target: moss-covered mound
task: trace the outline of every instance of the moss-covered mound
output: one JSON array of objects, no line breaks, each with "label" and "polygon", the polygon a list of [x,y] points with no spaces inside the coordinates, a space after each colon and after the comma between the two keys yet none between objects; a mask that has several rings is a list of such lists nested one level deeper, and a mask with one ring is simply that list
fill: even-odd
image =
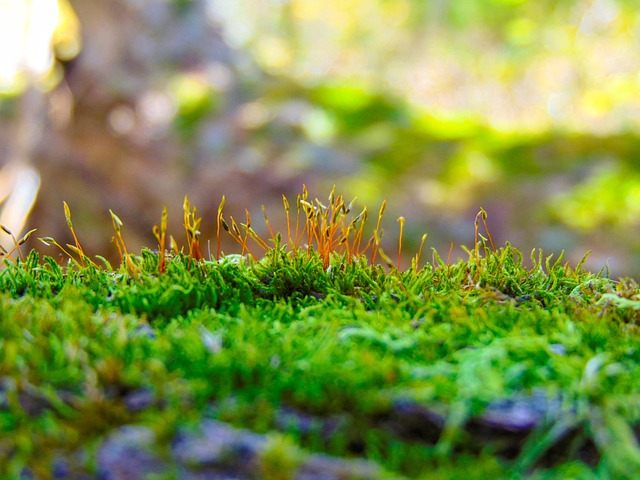
[{"label": "moss-covered mound", "polygon": [[[358,254],[357,238],[314,248],[287,248],[278,234],[261,261],[250,255],[220,255],[207,260],[198,252],[196,217],[185,217],[190,252],[145,250],[138,256],[129,254],[122,242],[122,267],[99,266],[85,256],[80,245],[65,249],[74,259],[62,264],[34,253],[6,262],[0,273],[0,478],[90,478],[111,479],[164,478],[312,479],[443,478],[636,478],[640,475],[639,422],[640,334],[638,327],[640,301],[638,285],[629,280],[616,281],[535,254],[526,267],[519,252],[509,245],[495,250],[482,238],[466,259],[450,265],[434,254],[433,263],[404,270],[372,263],[369,256]],[[246,247],[248,236],[219,216],[219,221]],[[119,219],[113,215],[118,239],[122,240]],[[156,232],[161,246],[165,232],[161,225]],[[339,252],[337,246],[346,243],[353,252]],[[376,232],[368,253],[375,251]]]},{"label": "moss-covered mound", "polygon": [[519,252],[509,246],[468,261],[402,272],[334,256],[326,269],[319,254],[296,255],[273,249],[261,262],[228,256],[218,261],[197,261],[183,254],[168,259],[164,273],[158,274],[159,255],[146,251],[136,258],[137,276],[92,265],[63,267],[32,252],[25,260],[7,264],[0,274],[0,462],[3,478],[140,478],[153,473],[172,478],[215,478],[215,472],[235,478],[449,478],[527,475],[533,478],[631,478],[640,472],[640,452],[636,442],[640,369],[637,286],[629,281],[617,282],[557,263],[523,268]]}]

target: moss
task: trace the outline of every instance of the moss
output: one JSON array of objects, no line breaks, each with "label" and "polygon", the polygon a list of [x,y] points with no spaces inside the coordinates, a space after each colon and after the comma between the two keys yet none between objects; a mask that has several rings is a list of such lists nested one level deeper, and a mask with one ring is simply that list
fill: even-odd
[{"label": "moss", "polygon": [[261,453],[259,461],[261,474],[265,478],[276,480],[293,480],[302,460],[296,444],[282,435],[273,435],[268,440],[266,445]]},{"label": "moss", "polygon": [[[480,239],[467,260],[451,264],[440,260],[404,271],[370,263],[371,250],[363,254],[354,242],[344,251],[331,250],[285,247],[277,242],[261,261],[251,256],[196,259],[197,231],[191,232],[191,253],[167,252],[162,256],[150,250],[123,258],[122,266],[115,270],[76,255],[66,266],[34,253],[6,263],[0,274],[0,474],[17,479],[25,466],[39,474],[70,458],[80,471],[91,475],[102,468],[95,459],[108,433],[127,424],[153,427],[157,441],[152,450],[169,461],[177,433],[210,417],[272,437],[259,459],[264,478],[292,478],[304,451],[377,461],[391,475],[414,478],[507,477],[556,478],[565,474],[619,478],[639,467],[637,395],[640,370],[637,284],[631,280],[617,281],[535,254],[526,267],[521,253],[509,244],[497,249]],[[236,234],[244,250],[248,242]]]}]

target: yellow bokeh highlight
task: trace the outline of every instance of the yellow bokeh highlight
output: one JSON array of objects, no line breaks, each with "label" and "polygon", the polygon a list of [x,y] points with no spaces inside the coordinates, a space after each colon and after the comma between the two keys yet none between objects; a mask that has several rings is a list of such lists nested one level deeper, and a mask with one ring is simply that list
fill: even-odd
[{"label": "yellow bokeh highlight", "polygon": [[39,87],[46,90],[55,86],[61,77],[55,66],[56,54],[63,60],[69,60],[78,54],[80,49],[80,28],[78,20],[68,0],[0,0],[0,92],[10,95],[20,94],[29,84],[35,84]]},{"label": "yellow bokeh highlight", "polygon": [[58,0],[59,16],[59,20],[54,32],[53,39],[53,45],[57,57],[64,61],[70,60],[74,58],[79,54],[81,47],[80,25],[79,20],[68,0]]},{"label": "yellow bokeh highlight", "polygon": [[530,45],[535,39],[536,30],[537,24],[530,19],[526,18],[518,18],[511,21],[507,26],[507,37],[510,43],[517,45]]},{"label": "yellow bokeh highlight", "polygon": [[256,45],[256,54],[257,58],[263,66],[269,70],[276,71],[281,71],[290,67],[293,61],[293,53],[290,44],[284,39],[274,36],[270,36],[261,39]]},{"label": "yellow bokeh highlight", "polygon": [[315,20],[321,17],[325,7],[325,3],[312,0],[291,0],[291,4],[294,17],[298,20],[303,21]]}]

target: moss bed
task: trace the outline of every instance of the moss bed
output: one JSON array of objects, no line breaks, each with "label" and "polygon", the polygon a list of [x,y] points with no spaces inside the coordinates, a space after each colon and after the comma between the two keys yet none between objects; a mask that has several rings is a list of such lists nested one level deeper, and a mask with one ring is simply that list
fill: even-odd
[{"label": "moss bed", "polygon": [[[6,263],[0,272],[0,478],[201,479],[365,479],[554,478],[640,478],[640,375],[639,288],[631,279],[615,280],[534,253],[527,265],[515,247],[490,248],[482,235],[466,261],[447,263],[434,253],[433,262],[403,270],[377,264],[360,252],[341,252],[336,245],[288,248],[278,234],[260,261],[245,252],[247,238],[220,214],[218,219],[243,246],[243,255],[218,255],[207,260],[197,253],[197,217],[185,208],[188,248],[128,254],[122,241],[123,261],[119,269],[87,259],[78,241],[64,263],[34,252]],[[155,231],[162,247],[167,216]],[[120,241],[122,224],[114,214],[114,225]]]}]

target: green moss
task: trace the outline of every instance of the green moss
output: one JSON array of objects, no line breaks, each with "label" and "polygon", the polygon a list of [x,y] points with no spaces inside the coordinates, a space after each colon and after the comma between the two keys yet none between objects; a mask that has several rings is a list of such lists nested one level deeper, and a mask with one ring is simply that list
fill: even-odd
[{"label": "green moss", "polygon": [[301,456],[295,443],[281,435],[274,435],[269,438],[265,447],[260,457],[260,471],[264,478],[276,480],[293,480],[297,470],[301,462]]},{"label": "green moss", "polygon": [[[402,272],[334,255],[325,269],[319,253],[300,254],[275,247],[261,260],[198,261],[180,254],[167,257],[166,271],[159,274],[157,255],[147,249],[133,259],[140,268],[139,274],[71,262],[66,268],[34,253],[0,270],[0,471],[5,478],[18,478],[24,466],[42,474],[59,458],[82,458],[80,470],[95,472],[95,455],[107,435],[121,425],[148,425],[156,432],[158,455],[168,458],[175,432],[210,417],[261,433],[277,432],[259,458],[264,478],[292,478],[304,452],[319,452],[346,458],[366,458],[380,463],[391,474],[423,479],[508,477],[557,478],[568,475],[583,478],[621,478],[638,467],[640,454],[635,438],[640,417],[637,405],[640,364],[637,285],[630,281],[616,281],[535,255],[527,268],[519,251],[508,245],[496,251],[471,251],[469,260],[450,265],[440,263]],[[525,415],[537,419],[531,427],[508,425]]]}]

